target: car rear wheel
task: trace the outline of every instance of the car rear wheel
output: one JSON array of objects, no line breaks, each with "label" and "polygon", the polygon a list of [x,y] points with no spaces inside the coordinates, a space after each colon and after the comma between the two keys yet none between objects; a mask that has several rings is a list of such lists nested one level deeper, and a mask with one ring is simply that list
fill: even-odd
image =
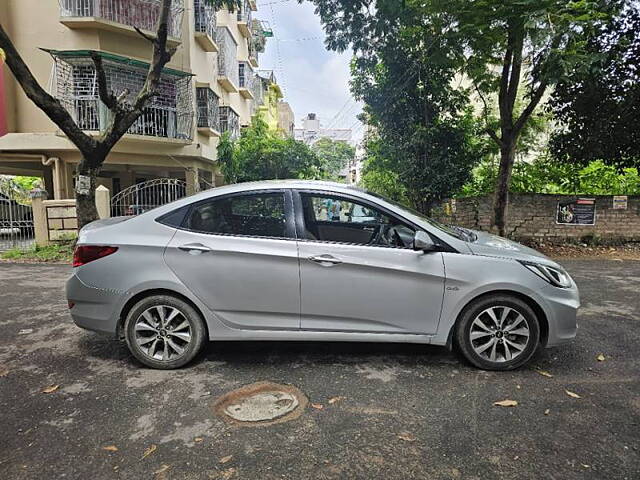
[{"label": "car rear wheel", "polygon": [[470,304],[463,312],[457,325],[455,334],[456,342],[466,359],[476,367],[487,370],[513,370],[529,362],[538,349],[540,336],[540,327],[539,320],[533,310],[527,303],[516,297],[508,295],[488,295]]},{"label": "car rear wheel", "polygon": [[158,295],[145,298],[135,304],[126,317],[124,328],[126,341],[130,351],[141,363],[152,368],[161,369],[173,369],[181,367],[188,363],[199,353],[203,346],[206,338],[206,332],[202,318],[194,308],[186,302],[176,297],[165,295]]}]

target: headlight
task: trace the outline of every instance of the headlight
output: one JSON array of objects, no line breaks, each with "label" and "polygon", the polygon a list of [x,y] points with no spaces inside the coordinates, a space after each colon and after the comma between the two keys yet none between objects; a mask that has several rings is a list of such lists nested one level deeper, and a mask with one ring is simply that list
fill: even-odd
[{"label": "headlight", "polygon": [[572,284],[570,277],[566,272],[560,269],[546,265],[530,262],[520,261],[521,264],[540,277],[557,287],[564,288],[569,288]]}]

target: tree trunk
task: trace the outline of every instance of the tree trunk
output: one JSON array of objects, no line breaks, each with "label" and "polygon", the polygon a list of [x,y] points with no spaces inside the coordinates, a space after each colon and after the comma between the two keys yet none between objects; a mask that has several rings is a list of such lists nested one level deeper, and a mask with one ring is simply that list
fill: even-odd
[{"label": "tree trunk", "polygon": [[[99,218],[95,202],[95,197],[96,181],[100,168],[91,168],[87,160],[83,158],[77,168],[76,189],[75,188],[77,220],[79,229]],[[89,181],[89,189],[83,189],[79,181],[79,177],[88,177]],[[98,164],[102,165],[102,160]],[[95,164],[97,162],[90,162]]]},{"label": "tree trunk", "polygon": [[515,159],[515,147],[516,143],[514,139],[508,139],[503,137],[503,143],[500,148],[501,152],[501,158],[499,168],[494,204],[494,223],[498,230],[498,234],[504,237],[506,233],[506,227],[507,207],[509,198],[509,186],[513,167]]}]

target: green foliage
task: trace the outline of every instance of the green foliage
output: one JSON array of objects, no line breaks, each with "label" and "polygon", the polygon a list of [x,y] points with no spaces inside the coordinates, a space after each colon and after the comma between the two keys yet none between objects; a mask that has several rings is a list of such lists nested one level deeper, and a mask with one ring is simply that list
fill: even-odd
[{"label": "green foliage", "polygon": [[227,182],[231,183],[275,179],[287,179],[291,178],[308,179],[323,178],[324,174],[320,160],[308,146],[291,138],[283,138],[276,132],[270,130],[265,122],[258,115],[249,127],[243,130],[239,139],[234,141],[226,134],[222,137],[218,147],[218,158],[223,173]]},{"label": "green foliage", "polygon": [[[602,160],[591,161],[585,168],[575,164],[559,163],[545,156],[540,158],[533,162],[517,162],[514,167],[510,191],[518,193],[577,194],[590,195],[640,195],[640,177],[636,168],[624,168],[621,173],[615,166],[605,164]],[[493,193],[498,166],[496,161],[485,161],[473,170],[473,179],[462,188],[459,196],[478,196]]]},{"label": "green foliage", "polygon": [[1,255],[2,259],[23,261],[44,262],[60,262],[71,263],[73,255],[74,242],[69,241],[65,241],[45,246],[36,246],[30,249],[25,250],[19,249],[13,249],[5,251]]},{"label": "green foliage", "polygon": [[326,138],[321,138],[311,147],[312,151],[317,155],[320,161],[320,167],[326,174],[327,178],[337,179],[339,172],[344,168],[348,166],[355,156],[355,148],[347,143]]},{"label": "green foliage", "polygon": [[640,70],[640,8],[637,3],[629,3],[627,8],[604,27],[590,32],[584,48],[594,60],[586,69],[584,65],[576,65],[554,90],[550,104],[551,110],[561,127],[553,133],[550,144],[552,154],[560,161],[585,165],[594,160],[600,159],[619,168],[640,166]]}]

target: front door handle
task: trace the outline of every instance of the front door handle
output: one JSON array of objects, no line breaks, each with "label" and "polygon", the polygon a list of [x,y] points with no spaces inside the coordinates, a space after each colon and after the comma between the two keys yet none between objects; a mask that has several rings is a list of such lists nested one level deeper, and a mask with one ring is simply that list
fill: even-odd
[{"label": "front door handle", "polygon": [[322,254],[324,255],[311,256],[307,259],[313,262],[317,263],[323,266],[331,266],[341,264],[342,262],[341,260],[328,254]]},{"label": "front door handle", "polygon": [[188,252],[196,252],[203,253],[211,251],[211,248],[208,247],[199,243],[196,243],[192,244],[187,244],[177,247],[181,250]]}]

